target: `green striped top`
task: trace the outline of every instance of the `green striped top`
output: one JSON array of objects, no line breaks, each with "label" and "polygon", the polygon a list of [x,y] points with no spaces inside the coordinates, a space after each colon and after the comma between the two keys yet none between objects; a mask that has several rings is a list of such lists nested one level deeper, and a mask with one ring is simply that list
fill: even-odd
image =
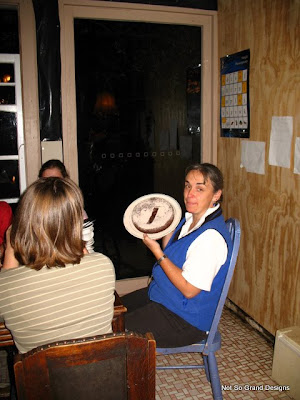
[{"label": "green striped top", "polygon": [[39,272],[24,266],[0,272],[0,318],[4,319],[7,328],[11,331],[16,345],[20,353],[24,353],[40,345],[60,340],[72,339],[108,333],[112,331],[111,325],[114,309],[115,272],[112,263],[109,258],[99,253],[93,253],[84,256],[79,264],[52,268],[43,267]]}]

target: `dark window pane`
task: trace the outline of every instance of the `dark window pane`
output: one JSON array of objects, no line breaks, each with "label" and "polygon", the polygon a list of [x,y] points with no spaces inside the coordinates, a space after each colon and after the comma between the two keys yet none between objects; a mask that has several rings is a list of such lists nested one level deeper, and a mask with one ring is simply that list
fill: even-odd
[{"label": "dark window pane", "polygon": [[11,86],[0,86],[0,105],[14,105],[16,104],[15,99],[15,87]]},{"label": "dark window pane", "polygon": [[3,112],[0,111],[0,155],[18,155],[17,142],[17,122],[15,113]]},{"label": "dark window pane", "polygon": [[1,160],[0,163],[0,199],[19,197],[20,195],[19,185],[19,181],[18,160]]},{"label": "dark window pane", "polygon": [[0,53],[19,54],[19,47],[18,26],[18,10],[0,9]]},{"label": "dark window pane", "polygon": [[7,63],[1,63],[0,66],[0,82],[3,83],[13,83],[15,82],[14,65],[15,64]]}]

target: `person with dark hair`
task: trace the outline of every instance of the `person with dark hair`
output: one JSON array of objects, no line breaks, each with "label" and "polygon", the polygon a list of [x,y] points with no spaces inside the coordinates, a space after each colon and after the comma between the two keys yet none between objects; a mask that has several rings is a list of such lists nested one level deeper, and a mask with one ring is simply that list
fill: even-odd
[{"label": "person with dark hair", "polygon": [[152,272],[152,280],[148,288],[144,288],[126,295],[122,297],[122,302],[128,311],[125,315],[125,329],[136,331],[140,333],[152,332],[158,347],[174,347],[188,345],[200,341],[205,338],[210,328],[228,269],[232,248],[232,242],[222,214],[219,202],[222,196],[223,184],[223,177],[221,172],[216,166],[207,163],[190,165],[186,170],[183,195],[186,211],[185,216],[174,231],[162,239],[162,246],[156,241],[144,234],[143,242],[151,251],[156,259]]},{"label": "person with dark hair", "polygon": [[64,164],[59,160],[57,159],[51,159],[44,163],[41,168],[38,175],[39,178],[57,177],[64,178],[69,178],[69,175]]},{"label": "person with dark hair", "polygon": [[77,185],[69,179],[51,178],[41,178],[28,187],[21,197],[13,221],[7,251],[11,251],[20,265],[16,268],[2,269],[0,275],[0,318],[4,319],[6,326],[11,332],[19,352],[24,353],[37,346],[59,340],[78,338],[113,332],[111,326],[114,309],[115,272],[110,258],[100,253],[84,254],[84,242],[82,238],[83,212],[83,196]]},{"label": "person with dark hair", "polygon": [[[56,177],[61,178],[69,178],[69,175],[64,164],[60,160],[56,159],[50,159],[41,166],[38,176],[40,178]],[[89,253],[92,253],[94,250],[94,225],[92,220],[88,220],[88,215],[84,209],[83,216],[85,222],[83,226],[83,237],[86,243],[86,248]]]}]

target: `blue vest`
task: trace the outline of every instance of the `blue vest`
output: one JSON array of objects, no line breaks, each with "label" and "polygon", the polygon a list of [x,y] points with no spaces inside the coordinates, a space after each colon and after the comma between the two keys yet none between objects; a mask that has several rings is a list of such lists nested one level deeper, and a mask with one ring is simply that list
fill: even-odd
[{"label": "blue vest", "polygon": [[[232,241],[223,217],[219,208],[214,214],[217,216],[209,221],[209,215],[202,226],[178,240],[174,240],[174,238],[185,222],[184,218],[176,229],[172,237],[164,250],[164,252],[173,263],[181,269],[186,259],[186,255],[189,247],[196,238],[208,229],[215,229],[222,235],[228,247],[228,253],[226,262],[221,267],[214,279],[210,291],[201,290],[199,294],[189,300],[172,284],[160,266],[156,263],[153,268],[152,273],[153,279],[149,287],[148,293],[150,300],[161,304],[185,320],[192,325],[203,331],[209,331],[215,312],[223,286],[227,273],[232,251]],[[199,268],[202,268],[201,263],[201,254],[199,254]]]}]

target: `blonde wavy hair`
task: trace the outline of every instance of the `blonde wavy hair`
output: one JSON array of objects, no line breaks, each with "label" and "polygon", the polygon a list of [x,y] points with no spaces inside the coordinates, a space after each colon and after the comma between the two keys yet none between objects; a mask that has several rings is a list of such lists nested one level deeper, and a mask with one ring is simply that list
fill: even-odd
[{"label": "blonde wavy hair", "polygon": [[31,184],[23,194],[17,208],[12,226],[11,235],[11,244],[14,250],[15,257],[21,265],[27,266],[36,270],[40,270],[44,266],[51,267],[63,267],[67,264],[79,264],[83,255],[84,243],[82,239],[83,209],[83,196],[78,186],[69,179],[51,178],[42,178]]}]

